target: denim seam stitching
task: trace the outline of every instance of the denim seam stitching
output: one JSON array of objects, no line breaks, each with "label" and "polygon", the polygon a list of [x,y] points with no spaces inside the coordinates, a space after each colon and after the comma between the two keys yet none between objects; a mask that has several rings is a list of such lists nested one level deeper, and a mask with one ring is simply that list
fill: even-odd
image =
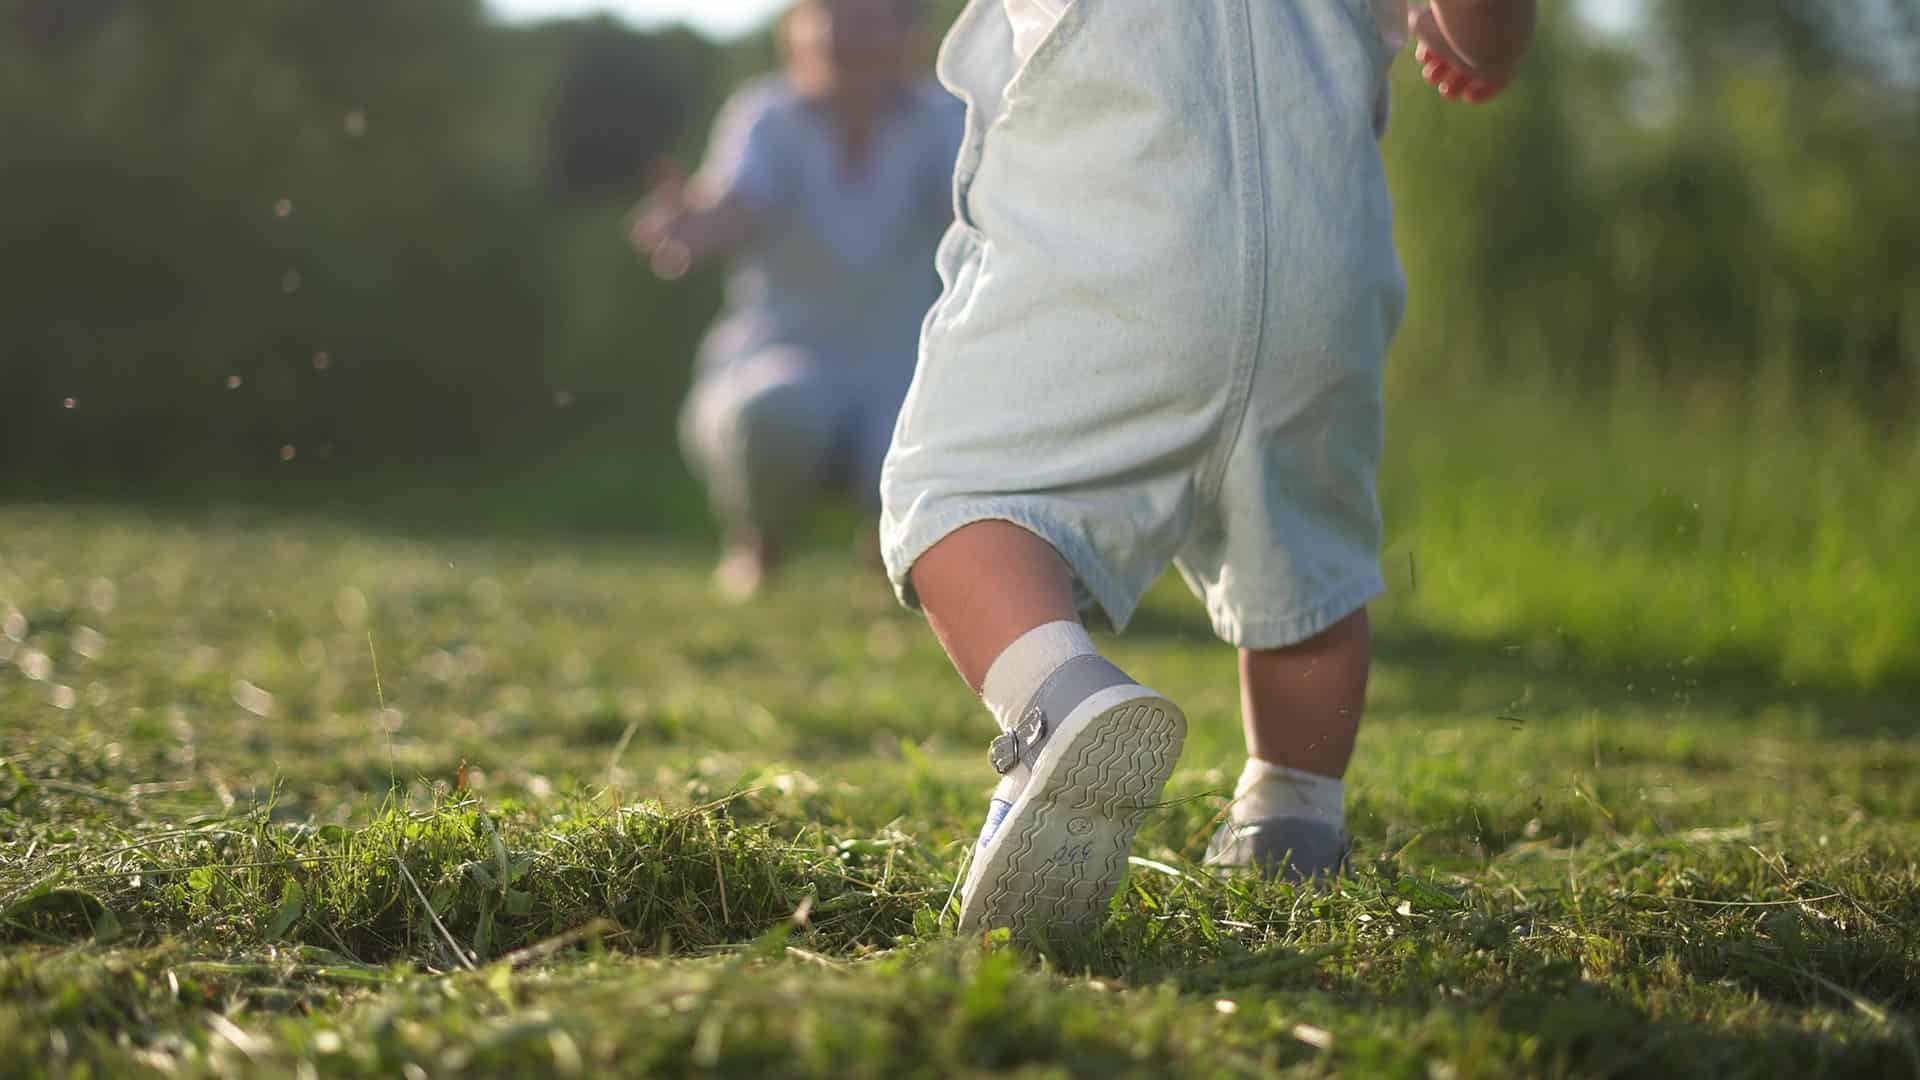
[{"label": "denim seam stitching", "polygon": [[1268,263],[1271,256],[1270,208],[1262,138],[1251,0],[1225,0],[1234,18],[1221,23],[1238,22],[1229,33],[1229,88],[1233,98],[1229,137],[1236,161],[1236,175],[1243,188],[1241,195],[1243,249],[1241,253],[1242,287],[1246,291],[1236,332],[1228,409],[1218,441],[1198,480],[1201,499],[1210,508],[1216,505],[1251,404],[1252,388],[1267,332]]}]

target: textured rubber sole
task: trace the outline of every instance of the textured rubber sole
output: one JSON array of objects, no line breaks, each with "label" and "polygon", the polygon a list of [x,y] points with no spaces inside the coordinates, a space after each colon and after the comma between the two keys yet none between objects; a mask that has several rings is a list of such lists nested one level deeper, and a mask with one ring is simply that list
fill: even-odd
[{"label": "textured rubber sole", "polygon": [[1126,873],[1133,834],[1149,809],[1157,803],[1181,753],[1186,732],[1185,716],[1175,704],[1143,687],[1130,685],[1101,691],[1088,698],[1043,748],[1032,778],[985,849],[979,853],[962,906],[959,928],[965,935],[1003,926],[1024,943],[1083,936],[1098,927]]}]

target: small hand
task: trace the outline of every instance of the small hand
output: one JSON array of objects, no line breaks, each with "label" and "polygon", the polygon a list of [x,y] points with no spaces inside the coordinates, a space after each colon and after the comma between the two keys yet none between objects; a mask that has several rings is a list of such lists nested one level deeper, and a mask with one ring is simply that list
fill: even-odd
[{"label": "small hand", "polygon": [[1446,29],[1432,6],[1422,6],[1410,10],[1408,16],[1409,29],[1417,42],[1415,54],[1424,78],[1445,98],[1477,105],[1490,101],[1506,89],[1513,73],[1505,72],[1496,75],[1478,70],[1450,43]]},{"label": "small hand", "polygon": [[628,238],[636,250],[648,258],[649,264],[656,275],[667,280],[678,280],[691,269],[693,254],[689,235],[695,216],[687,195],[687,179],[684,171],[677,163],[663,159],[652,167],[653,181],[649,195],[634,212]]}]

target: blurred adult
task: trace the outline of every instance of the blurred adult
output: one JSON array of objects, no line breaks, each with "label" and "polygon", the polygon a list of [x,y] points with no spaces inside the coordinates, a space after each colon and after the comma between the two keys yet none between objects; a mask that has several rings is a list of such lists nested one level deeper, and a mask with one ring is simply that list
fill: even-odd
[{"label": "blurred adult", "polygon": [[964,123],[964,108],[933,81],[916,73],[921,0],[801,0],[778,28],[784,69],[737,90],[720,114],[702,170],[691,179],[664,174],[633,220],[632,241],[661,276],[673,279],[711,258],[731,260],[725,307],[700,350],[695,381],[681,416],[682,449],[706,485],[727,537],[715,584],[735,598],[752,594],[775,566],[802,515],[828,493],[849,493],[867,508],[877,507],[879,474],[899,408],[912,377],[921,322],[940,291],[933,254],[952,216],[952,174]]}]

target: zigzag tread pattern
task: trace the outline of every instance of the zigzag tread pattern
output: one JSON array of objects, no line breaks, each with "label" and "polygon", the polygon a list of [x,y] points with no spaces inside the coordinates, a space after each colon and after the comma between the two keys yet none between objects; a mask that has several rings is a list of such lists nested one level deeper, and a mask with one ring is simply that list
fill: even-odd
[{"label": "zigzag tread pattern", "polygon": [[[1081,931],[1093,929],[1125,874],[1133,834],[1170,776],[1184,740],[1184,716],[1164,699],[1129,702],[1094,720],[1076,735],[1067,760],[1060,762],[1030,803],[998,874],[980,882],[988,915],[986,923],[1010,927],[1019,938],[1035,927],[1035,914],[1043,900],[1052,900],[1046,924]],[[1109,829],[1095,829],[1110,839],[1099,873],[1088,876],[1086,858],[1061,866],[1050,852],[1035,866],[1039,846],[1059,814],[1090,811],[1112,823]],[[1017,895],[1012,911],[1005,910],[1009,894]]]}]

